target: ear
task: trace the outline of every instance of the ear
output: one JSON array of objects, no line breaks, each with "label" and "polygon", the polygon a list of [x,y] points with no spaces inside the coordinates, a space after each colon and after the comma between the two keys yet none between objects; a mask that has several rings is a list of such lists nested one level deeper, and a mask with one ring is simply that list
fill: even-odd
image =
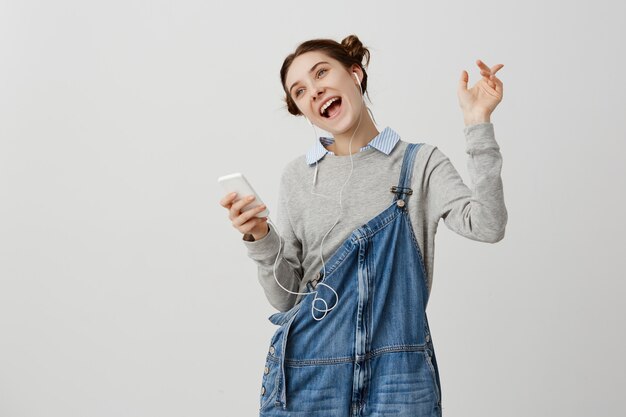
[{"label": "ear", "polygon": [[356,78],[355,80],[353,75],[352,77],[352,72],[356,72],[362,84],[364,78],[364,74],[360,66],[356,64],[353,64],[351,68],[350,74],[352,78],[355,82],[356,84]]}]

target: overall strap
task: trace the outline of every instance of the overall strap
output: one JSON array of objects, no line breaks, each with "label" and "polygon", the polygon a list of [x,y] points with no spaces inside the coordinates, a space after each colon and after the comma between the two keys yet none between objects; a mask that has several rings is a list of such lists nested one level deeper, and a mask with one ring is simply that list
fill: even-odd
[{"label": "overall strap", "polygon": [[409,195],[411,195],[413,191],[409,187],[411,180],[415,157],[417,151],[421,145],[421,143],[409,143],[406,148],[398,184],[399,185],[391,187],[391,192],[395,194],[393,201],[395,202],[401,199],[403,200],[402,205],[398,204],[402,208]]}]

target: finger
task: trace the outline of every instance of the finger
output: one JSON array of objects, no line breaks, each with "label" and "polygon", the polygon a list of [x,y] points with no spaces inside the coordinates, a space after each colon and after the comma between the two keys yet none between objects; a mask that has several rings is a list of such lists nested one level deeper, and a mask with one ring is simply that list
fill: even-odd
[{"label": "finger", "polygon": [[481,60],[479,58],[476,62],[476,63],[480,69],[485,71],[489,73],[491,73],[491,69]]},{"label": "finger", "polygon": [[252,218],[257,217],[256,215],[266,209],[266,205],[262,205],[246,211],[240,214],[232,223],[238,227],[242,225],[243,225]]},{"label": "finger", "polygon": [[501,69],[504,65],[502,64],[496,64],[498,65],[494,65],[491,69],[491,73],[494,74]]},{"label": "finger", "polygon": [[497,64],[490,68],[481,60],[477,60],[477,64],[481,70],[481,74],[486,75],[490,74],[492,75],[494,74],[501,69],[504,65],[502,64]]},{"label": "finger", "polygon": [[243,233],[248,233],[258,225],[267,221],[267,220],[266,216],[262,218],[256,218],[251,220],[238,229]]},{"label": "finger", "polygon": [[493,76],[494,75],[489,72],[484,70],[481,70],[482,79],[488,85],[493,88],[494,87]]},{"label": "finger", "polygon": [[503,85],[501,80],[494,76],[494,78],[493,79],[495,84],[494,88],[498,93],[502,93],[503,89]]},{"label": "finger", "polygon": [[468,73],[464,70],[463,69],[459,82],[458,89],[461,90],[467,90],[468,80],[469,82],[469,77]]},{"label": "finger", "polygon": [[266,209],[266,205],[261,205],[250,209],[243,212],[238,212],[238,214],[232,219],[234,224],[238,226],[242,225],[251,218],[255,216],[259,213]]},{"label": "finger", "polygon": [[483,75],[483,78],[488,85],[493,88],[495,85],[493,79],[493,75],[491,74],[486,74],[488,75]]},{"label": "finger", "polygon": [[231,205],[229,211],[229,217],[232,221],[233,220],[239,216],[240,214],[241,209],[252,202],[255,196],[247,195],[238,200]]},{"label": "finger", "polygon": [[245,196],[241,196],[243,197],[232,204],[231,210],[235,212],[237,214],[243,208],[254,201],[256,196],[252,195],[247,195]]},{"label": "finger", "polygon": [[492,82],[491,82],[493,74],[492,74],[491,70],[487,68],[488,69],[481,69],[480,72],[481,75],[485,82],[486,82],[491,86],[492,86]]},{"label": "finger", "polygon": [[490,80],[497,84],[497,83],[501,83],[502,82],[496,75],[492,74],[490,77]]},{"label": "finger", "polygon": [[489,85],[494,89],[499,82],[501,85],[501,82],[494,73],[503,67],[503,65],[502,64],[499,64],[493,67],[495,70],[487,77]]},{"label": "finger", "polygon": [[220,205],[226,208],[230,208],[230,205],[237,195],[237,193],[235,192],[233,193],[227,194],[227,195],[223,197],[220,201]]}]

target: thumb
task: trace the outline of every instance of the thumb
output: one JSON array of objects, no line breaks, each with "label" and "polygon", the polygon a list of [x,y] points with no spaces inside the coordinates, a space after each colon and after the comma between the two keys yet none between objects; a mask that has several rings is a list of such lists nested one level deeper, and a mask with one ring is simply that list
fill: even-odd
[{"label": "thumb", "polygon": [[463,70],[459,81],[459,87],[458,85],[459,90],[463,90],[463,91],[467,90],[468,80],[469,79],[468,74],[465,70]]}]

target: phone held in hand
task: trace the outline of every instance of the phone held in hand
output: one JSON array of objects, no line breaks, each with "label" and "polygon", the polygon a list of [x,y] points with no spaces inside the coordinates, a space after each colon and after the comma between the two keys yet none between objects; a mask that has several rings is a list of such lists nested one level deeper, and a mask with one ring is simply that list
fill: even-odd
[{"label": "phone held in hand", "polygon": [[[229,194],[233,192],[238,193],[234,201],[238,201],[242,198],[249,195],[254,195],[256,199],[241,209],[242,213],[249,210],[264,204],[260,197],[256,192],[242,173],[235,173],[219,177],[218,181],[222,186],[225,191]],[[256,217],[265,217],[269,216],[269,209],[267,208],[263,211],[256,214]]]}]

